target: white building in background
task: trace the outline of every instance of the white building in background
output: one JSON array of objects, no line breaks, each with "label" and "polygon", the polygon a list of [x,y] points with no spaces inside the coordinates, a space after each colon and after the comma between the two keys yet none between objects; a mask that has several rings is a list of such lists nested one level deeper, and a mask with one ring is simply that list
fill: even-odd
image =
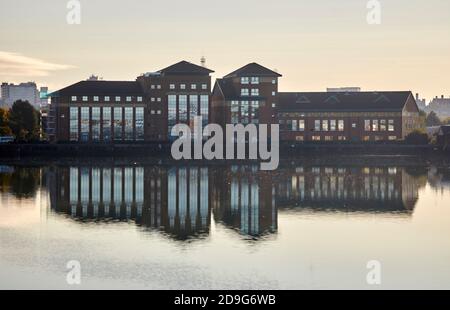
[{"label": "white building in background", "polygon": [[28,82],[26,83],[21,83],[17,85],[14,84],[2,83],[0,89],[0,102],[1,106],[6,107],[11,107],[15,101],[20,100],[27,101],[39,110],[42,104],[46,105],[47,103],[46,95],[48,91],[48,87],[42,87],[40,92],[38,89],[36,83],[32,82]]},{"label": "white building in background", "polygon": [[436,113],[438,117],[442,118],[440,119],[445,119],[450,117],[450,98],[446,98],[443,94],[439,99],[439,97],[435,97],[426,108],[426,112],[429,113],[432,111]]},{"label": "white building in background", "polygon": [[361,88],[359,87],[341,87],[337,88],[327,88],[327,92],[361,92]]}]

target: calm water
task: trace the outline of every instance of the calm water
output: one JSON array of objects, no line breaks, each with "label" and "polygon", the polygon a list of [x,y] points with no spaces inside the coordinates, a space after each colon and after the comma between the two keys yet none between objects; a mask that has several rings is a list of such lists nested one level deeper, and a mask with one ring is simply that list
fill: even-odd
[{"label": "calm water", "polygon": [[[86,163],[55,164],[31,167],[0,165],[0,288],[125,289],[343,289],[450,288],[450,165],[375,157],[347,161],[338,165],[329,161],[284,162],[277,172],[258,172],[259,165],[201,166],[172,166],[139,164],[127,165],[98,160]],[[378,260],[382,267],[382,285],[373,287],[367,284],[367,261]],[[66,263],[73,260],[81,262],[81,286],[68,286]]]}]

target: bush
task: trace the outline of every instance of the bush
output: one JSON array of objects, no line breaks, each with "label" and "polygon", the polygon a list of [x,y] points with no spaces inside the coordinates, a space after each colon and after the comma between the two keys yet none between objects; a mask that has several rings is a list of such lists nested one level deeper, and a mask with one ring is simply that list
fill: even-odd
[{"label": "bush", "polygon": [[420,145],[424,145],[429,144],[430,141],[428,135],[425,133],[419,130],[415,130],[406,137],[405,141],[409,144]]}]

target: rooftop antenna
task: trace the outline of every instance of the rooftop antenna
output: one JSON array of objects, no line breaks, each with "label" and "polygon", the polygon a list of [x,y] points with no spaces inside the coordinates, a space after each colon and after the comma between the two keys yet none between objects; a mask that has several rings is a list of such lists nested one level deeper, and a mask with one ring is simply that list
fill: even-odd
[{"label": "rooftop antenna", "polygon": [[200,62],[201,62],[201,66],[204,67],[206,67],[206,58],[203,56],[202,55]]}]

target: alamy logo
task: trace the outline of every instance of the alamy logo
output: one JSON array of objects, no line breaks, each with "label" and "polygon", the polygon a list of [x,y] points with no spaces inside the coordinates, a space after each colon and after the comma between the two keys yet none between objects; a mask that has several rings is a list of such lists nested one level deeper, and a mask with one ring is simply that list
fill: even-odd
[{"label": "alamy logo", "polygon": [[80,1],[76,0],[69,0],[67,4],[67,8],[69,11],[66,16],[66,20],[69,25],[77,25],[81,24],[81,5]]},{"label": "alamy logo", "polygon": [[380,262],[376,260],[372,260],[367,263],[367,268],[369,271],[367,274],[366,280],[368,285],[381,285],[381,264]]},{"label": "alamy logo", "polygon": [[69,271],[66,276],[66,280],[69,285],[80,285],[81,283],[81,265],[79,261],[72,260],[67,263],[66,267]]},{"label": "alamy logo", "polygon": [[[178,160],[184,159],[188,160],[192,159],[193,152],[195,160],[221,160],[225,159],[230,160],[261,160],[261,170],[274,170],[278,168],[279,162],[279,124],[270,125],[270,130],[271,136],[269,141],[268,134],[269,126],[265,124],[256,125],[250,124],[245,126],[241,124],[234,125],[230,124],[226,125],[225,132],[225,136],[221,126],[217,124],[209,124],[203,130],[202,125],[202,117],[197,116],[194,119],[193,131],[188,124],[177,124],[172,128],[171,135],[178,138],[172,145],[171,151],[173,159]],[[203,138],[209,139],[203,144]],[[194,149],[192,153],[192,146],[193,144]],[[246,151],[248,145],[248,155]]]},{"label": "alamy logo", "polygon": [[369,0],[367,3],[367,8],[369,11],[367,15],[367,23],[370,25],[380,25],[381,23],[381,4],[379,0]]}]

